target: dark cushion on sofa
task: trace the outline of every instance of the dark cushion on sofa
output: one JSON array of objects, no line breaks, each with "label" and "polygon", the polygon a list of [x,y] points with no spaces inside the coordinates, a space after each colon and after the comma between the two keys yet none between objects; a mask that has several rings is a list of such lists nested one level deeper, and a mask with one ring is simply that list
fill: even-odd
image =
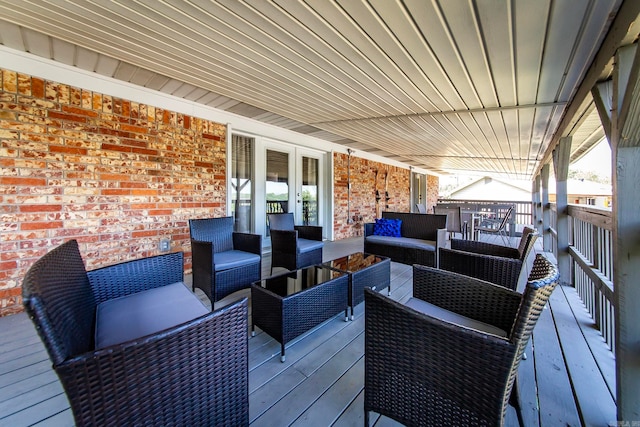
[{"label": "dark cushion on sofa", "polygon": [[371,235],[365,238],[367,242],[399,247],[426,250],[435,252],[436,248],[436,242],[427,240],[418,239],[403,237],[395,237]]},{"label": "dark cushion on sofa", "polygon": [[375,221],[373,234],[380,236],[401,237],[401,228],[402,220],[398,219],[388,219],[383,218],[377,219]]},{"label": "dark cushion on sofa", "polygon": [[209,311],[194,294],[181,282],[155,288],[105,301],[97,306],[96,314],[95,335],[96,349],[102,348],[140,338],[181,324],[209,313]]}]

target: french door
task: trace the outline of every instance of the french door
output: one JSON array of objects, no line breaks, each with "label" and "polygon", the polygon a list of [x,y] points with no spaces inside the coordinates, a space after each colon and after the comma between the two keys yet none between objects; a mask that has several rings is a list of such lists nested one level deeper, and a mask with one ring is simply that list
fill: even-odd
[{"label": "french door", "polygon": [[266,213],[290,212],[294,213],[296,224],[307,225],[320,225],[322,208],[321,187],[323,157],[322,153],[298,147],[272,142],[264,143],[265,175],[265,187],[264,192]]},{"label": "french door", "polygon": [[230,201],[231,213],[236,219],[236,231],[251,232],[262,234],[267,242],[269,235],[267,223],[267,213],[293,212],[296,225],[323,225],[323,217],[326,206],[326,200],[324,180],[324,163],[325,153],[293,145],[251,137],[246,137],[234,134],[232,138],[231,157]]}]

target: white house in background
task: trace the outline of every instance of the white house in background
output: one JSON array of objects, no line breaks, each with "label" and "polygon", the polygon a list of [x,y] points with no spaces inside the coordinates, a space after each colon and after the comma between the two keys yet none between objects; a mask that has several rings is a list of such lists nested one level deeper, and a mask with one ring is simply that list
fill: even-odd
[{"label": "white house in background", "polygon": [[527,181],[513,181],[507,182],[488,176],[484,176],[460,187],[454,190],[446,198],[450,199],[463,200],[496,201],[531,201],[531,183]]},{"label": "white house in background", "polygon": [[[531,183],[527,181],[503,181],[489,176],[485,176],[470,182],[454,190],[445,198],[457,200],[502,201],[531,201]],[[612,191],[611,185],[584,180],[569,179],[567,182],[568,202],[574,204],[585,204],[598,207],[609,208],[611,199]],[[550,180],[549,187],[549,201],[554,203],[556,199],[555,190],[555,183]]]},{"label": "white house in background", "polygon": [[[608,184],[604,184],[586,180],[569,179],[567,182],[567,202],[573,204],[584,204],[604,208],[611,208],[612,185]],[[550,184],[549,193],[549,198],[550,202],[556,202],[555,185]]]}]

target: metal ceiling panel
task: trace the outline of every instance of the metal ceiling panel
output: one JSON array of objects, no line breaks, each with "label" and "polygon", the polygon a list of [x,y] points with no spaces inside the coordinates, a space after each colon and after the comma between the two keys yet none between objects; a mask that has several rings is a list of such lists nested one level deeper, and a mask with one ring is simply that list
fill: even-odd
[{"label": "metal ceiling panel", "polygon": [[[436,172],[471,171],[529,179],[551,142],[564,113],[594,57],[622,0],[531,0],[463,1],[437,0],[128,0],[96,1],[78,0],[0,0],[0,44],[217,108],[349,146],[353,149],[376,153]],[[576,156],[588,149],[603,132],[586,102],[577,113],[585,116],[572,132]]]}]

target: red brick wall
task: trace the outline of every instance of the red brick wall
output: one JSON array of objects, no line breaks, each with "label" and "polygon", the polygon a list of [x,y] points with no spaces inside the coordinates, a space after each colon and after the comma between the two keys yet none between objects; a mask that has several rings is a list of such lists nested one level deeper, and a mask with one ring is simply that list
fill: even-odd
[{"label": "red brick wall", "polygon": [[[350,175],[348,172],[348,155],[340,153],[334,153],[334,235],[336,240],[363,235],[363,223],[372,222],[385,210],[391,211],[406,212],[410,211],[410,171],[405,169],[365,159],[352,155],[350,161]],[[384,199],[376,202],[376,189],[384,197],[385,188],[389,195],[388,208]],[[348,182],[349,174],[351,183],[351,193],[348,197]],[[387,175],[387,182],[385,187],[385,177]],[[350,216],[352,223],[348,222]]]},{"label": "red brick wall", "polygon": [[78,239],[87,269],[122,261],[157,254],[160,238],[171,237],[173,250],[185,250],[186,270],[191,267],[188,218],[224,216],[226,211],[225,125],[160,109],[1,69],[0,112],[0,212],[2,216],[0,250],[0,316],[21,311],[20,287],[23,275],[32,263],[51,248],[71,238]]},{"label": "red brick wall", "polygon": [[[191,269],[188,218],[224,216],[226,211],[225,126],[221,124],[6,70],[0,70],[0,233],[0,316],[22,311],[20,286],[24,275],[33,262],[52,248],[69,239],[77,238],[87,269],[157,254],[160,238],[171,238],[171,250],[185,252],[185,272]],[[410,171],[351,155],[350,224],[347,217],[347,154],[335,154],[334,230],[336,239],[362,235],[362,225],[379,217],[382,210],[410,211]],[[428,181],[429,204],[434,205],[437,198],[437,176],[435,185]],[[384,199],[376,202],[376,189],[384,196],[386,176],[390,200],[387,207]]]},{"label": "red brick wall", "polygon": [[431,175],[427,175],[427,198],[426,203],[427,212],[433,212],[433,209],[437,203],[439,195],[439,177]]}]

